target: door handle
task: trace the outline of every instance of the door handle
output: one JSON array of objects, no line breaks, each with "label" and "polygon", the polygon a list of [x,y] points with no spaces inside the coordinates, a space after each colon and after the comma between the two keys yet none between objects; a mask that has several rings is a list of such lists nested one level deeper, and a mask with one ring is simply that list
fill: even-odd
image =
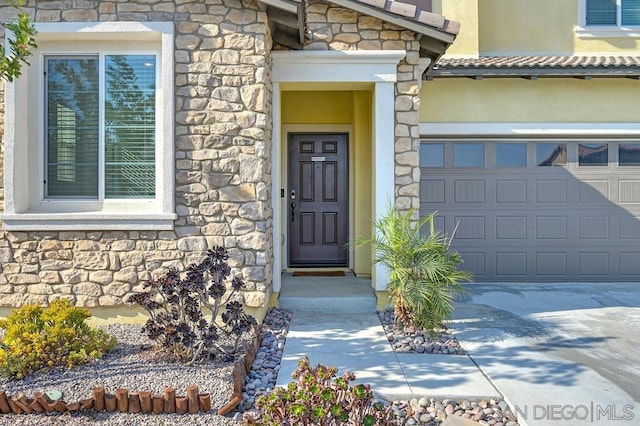
[{"label": "door handle", "polygon": [[295,200],[296,196],[296,192],[294,188],[290,191],[291,205],[290,203],[291,211],[291,221],[294,222],[295,222],[295,212],[296,204]]}]

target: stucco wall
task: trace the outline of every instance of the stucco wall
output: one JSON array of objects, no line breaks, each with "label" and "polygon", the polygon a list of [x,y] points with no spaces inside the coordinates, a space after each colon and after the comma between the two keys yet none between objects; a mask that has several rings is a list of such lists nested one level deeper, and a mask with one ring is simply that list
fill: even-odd
[{"label": "stucco wall", "polygon": [[579,24],[579,0],[433,0],[434,11],[444,14],[447,18],[461,22],[461,33],[446,55],[484,55],[517,53],[522,54],[556,54],[560,55],[621,52],[631,53],[640,49],[640,40],[636,37],[581,37],[575,29]]},{"label": "stucco wall", "polygon": [[[271,202],[268,195],[271,191],[271,105],[270,64],[271,38],[265,15],[252,0],[222,0],[216,3],[152,0],[118,2],[89,0],[79,2],[55,1],[30,1],[26,10],[39,22],[122,21],[169,21],[175,24],[175,164],[175,201],[178,218],[173,231],[45,232],[0,232],[0,306],[16,306],[27,303],[45,303],[61,297],[71,298],[78,306],[121,306],[128,294],[140,288],[142,280],[165,271],[169,266],[181,269],[200,259],[208,248],[218,244],[228,248],[233,274],[243,276],[249,288],[241,297],[248,307],[263,307],[269,295],[272,281]],[[4,22],[13,12],[7,7],[0,9],[0,16]]]},{"label": "stucco wall", "polygon": [[640,98],[636,96],[639,86],[638,80],[622,79],[595,79],[586,81],[578,79],[541,79],[533,81],[518,78],[506,79],[486,79],[479,81],[462,78],[441,78],[424,83],[420,93],[423,100],[420,115],[420,122],[584,122],[588,123],[607,122],[637,122],[640,109]]},{"label": "stucco wall", "polygon": [[454,42],[445,53],[449,56],[477,56],[479,51],[479,3],[485,0],[433,0],[432,5],[434,13],[441,14],[447,18],[461,23],[460,30]]}]

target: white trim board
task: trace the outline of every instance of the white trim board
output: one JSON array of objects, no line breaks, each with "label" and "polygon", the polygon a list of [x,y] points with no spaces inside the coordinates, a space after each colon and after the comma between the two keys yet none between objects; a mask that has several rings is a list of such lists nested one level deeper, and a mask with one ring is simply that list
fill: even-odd
[{"label": "white trim board", "polygon": [[[296,90],[304,90],[304,85],[308,84],[318,91],[318,86],[324,84],[330,85],[341,84],[342,90],[351,90],[362,89],[361,83],[371,84],[373,91],[372,140],[374,154],[372,212],[379,214],[385,211],[389,200],[394,199],[394,157],[393,144],[388,142],[394,140],[395,106],[395,86],[398,62],[406,56],[405,50],[397,50],[381,51],[282,51],[272,52],[272,79],[274,91],[273,104],[274,117],[273,124],[274,134],[272,142],[273,149],[282,149],[282,139],[287,136],[281,134],[280,95],[275,92],[284,90],[282,84],[293,83],[303,83],[296,86]],[[281,173],[282,164],[278,153],[274,152],[272,156],[272,175],[273,179],[272,198],[279,199],[279,188],[284,188]],[[279,206],[274,208],[273,229],[274,252],[278,252],[283,241],[282,217],[283,213]],[[384,290],[387,284],[386,273],[382,265],[377,264],[373,271],[372,282],[376,290]],[[280,277],[282,270],[282,262],[275,261],[273,271],[273,291],[280,292]]]},{"label": "white trim board", "polygon": [[[4,221],[4,230],[58,230],[97,229],[172,230],[175,221],[174,126],[174,25],[170,22],[57,22],[53,23],[35,23],[39,46],[34,52],[33,63],[20,78],[6,85],[5,94],[5,207],[0,219]],[[156,126],[156,194],[154,200],[72,201],[45,200],[40,186],[43,181],[44,147],[42,131],[44,108],[42,96],[44,56],[48,54],[58,54],[108,51],[142,53],[152,52],[158,59],[156,102],[157,107]],[[25,177],[24,170],[31,171]]]},{"label": "white trim board", "polygon": [[562,137],[585,136],[605,138],[610,137],[640,137],[640,123],[473,123],[466,122],[462,123],[420,123],[420,136],[425,137],[444,137],[449,136],[456,137],[465,136],[488,137],[494,136],[525,137]]}]

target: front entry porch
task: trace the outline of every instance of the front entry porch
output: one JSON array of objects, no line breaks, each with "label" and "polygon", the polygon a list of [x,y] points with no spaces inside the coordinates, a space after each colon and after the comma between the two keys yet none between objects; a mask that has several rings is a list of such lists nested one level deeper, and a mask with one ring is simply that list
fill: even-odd
[{"label": "front entry porch", "polygon": [[288,310],[323,313],[372,313],[376,311],[377,304],[376,297],[369,278],[360,278],[355,276],[353,272],[347,271],[344,276],[294,276],[289,272],[283,273],[281,277],[282,285],[279,300],[279,306]]},{"label": "front entry porch", "polygon": [[[276,249],[273,258],[273,293],[280,293],[281,302],[287,291],[283,281],[292,277],[286,274],[289,268],[303,266],[321,266],[318,261],[310,262],[308,256],[297,262],[295,244],[319,241],[333,233],[350,242],[370,235],[369,220],[381,215],[394,198],[395,166],[395,92],[398,64],[408,53],[404,50],[380,50],[376,51],[284,51],[272,52],[273,62],[272,78],[273,86],[273,132],[274,148],[272,152],[273,245]],[[346,224],[341,232],[327,232],[335,228],[329,218],[313,229],[315,231],[301,236],[290,230],[299,231],[304,218],[311,224],[312,213],[299,218],[301,192],[289,174],[311,176],[310,171],[293,173],[289,170],[291,162],[299,161],[289,152],[289,139],[300,134],[345,135],[345,162],[347,170],[327,188],[343,188],[345,203],[341,210]],[[362,294],[370,294],[375,305],[374,291],[385,291],[388,273],[379,265],[371,265],[371,254],[360,248],[350,248],[340,263],[333,261],[331,266],[344,266],[360,275],[371,275]],[[322,170],[322,166],[331,166],[329,155],[313,155],[306,164]],[[333,300],[337,292],[324,285],[319,296],[331,296]],[[333,198],[333,192],[320,194],[326,199]],[[345,247],[344,241],[336,239],[337,246]],[[327,284],[333,286],[338,279]]]}]

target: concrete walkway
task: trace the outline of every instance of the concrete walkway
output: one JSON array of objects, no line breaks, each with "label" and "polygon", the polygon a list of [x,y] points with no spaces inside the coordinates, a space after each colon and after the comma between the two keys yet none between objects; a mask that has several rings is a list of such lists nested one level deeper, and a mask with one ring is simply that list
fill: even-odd
[{"label": "concrete walkway", "polygon": [[304,313],[299,311],[294,313],[289,330],[276,386],[286,386],[291,380],[291,374],[296,369],[298,360],[307,355],[312,365],[319,363],[338,367],[340,375],[345,371],[352,371],[356,376],[356,383],[369,383],[377,396],[387,400],[419,398],[423,397],[460,399],[497,397],[500,395],[468,356],[405,354],[395,354],[387,339],[377,314],[319,313]]}]

